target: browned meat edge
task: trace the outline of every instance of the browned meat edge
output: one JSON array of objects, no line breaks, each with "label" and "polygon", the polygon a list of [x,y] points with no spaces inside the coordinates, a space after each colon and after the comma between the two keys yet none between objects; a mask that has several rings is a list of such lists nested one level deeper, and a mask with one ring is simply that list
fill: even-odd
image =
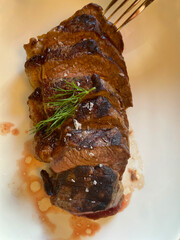
[{"label": "browned meat edge", "polygon": [[119,208],[122,202],[123,198],[123,190],[122,185],[119,181],[118,173],[114,171],[110,168],[106,166],[101,165],[96,167],[88,166],[79,166],[61,173],[53,176],[50,178],[46,171],[42,170],[41,173],[44,182],[44,186],[47,194],[51,196],[51,202],[55,205],[62,208],[67,211],[75,215],[82,216],[86,216],[96,218],[100,215],[102,217],[106,217],[108,212],[111,213],[112,209]]},{"label": "browned meat edge", "polygon": [[[26,71],[30,77],[31,81],[40,82],[45,81],[42,79],[54,79],[63,78],[67,71],[69,77],[74,77],[80,74],[85,75],[91,74],[95,73],[100,75],[101,77],[105,77],[114,89],[119,93],[122,98],[125,107],[132,106],[132,96],[127,76],[119,66],[101,52],[95,40],[85,40],[71,47],[60,47],[54,51],[46,52],[46,54],[41,56],[35,56],[28,60],[25,65]],[[35,85],[39,85],[38,83]]]}]

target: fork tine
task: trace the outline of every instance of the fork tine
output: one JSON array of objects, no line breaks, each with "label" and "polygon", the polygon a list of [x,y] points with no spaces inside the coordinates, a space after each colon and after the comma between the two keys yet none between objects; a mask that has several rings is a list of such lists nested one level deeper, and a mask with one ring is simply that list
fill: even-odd
[{"label": "fork tine", "polygon": [[131,21],[143,11],[147,6],[151,4],[154,0],[146,0],[131,14],[130,18],[129,16],[128,19],[116,30],[118,31],[125,26],[125,25]]},{"label": "fork tine", "polygon": [[125,14],[129,12],[132,8],[138,4],[141,0],[135,0],[126,10],[115,22],[114,25],[116,25],[122,18]]},{"label": "fork tine", "polygon": [[108,10],[119,0],[112,0],[105,10],[104,11],[104,16]]},{"label": "fork tine", "polygon": [[126,2],[130,0],[124,0],[111,14],[107,19],[108,21],[121,7],[126,3],[128,3]]}]

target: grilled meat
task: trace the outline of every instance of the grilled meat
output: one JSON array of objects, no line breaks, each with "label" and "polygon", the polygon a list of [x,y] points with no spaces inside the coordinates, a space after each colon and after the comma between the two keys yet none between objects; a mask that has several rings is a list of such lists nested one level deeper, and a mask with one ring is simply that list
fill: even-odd
[{"label": "grilled meat", "polygon": [[126,164],[129,157],[130,156],[128,146],[126,139],[122,137],[119,129],[116,127],[111,129],[91,130],[69,130],[65,138],[65,143],[57,146],[54,150],[52,154],[51,168],[52,168],[54,172],[58,172],[66,170],[70,167],[72,168],[78,165],[89,165],[94,166],[101,163],[105,164],[119,172],[121,178],[125,168]]},{"label": "grilled meat", "polygon": [[[123,50],[123,43],[121,33],[116,31],[116,27],[111,23],[106,20],[102,13],[102,7],[92,3],[87,5],[83,8],[75,13],[73,16],[66,20],[61,23],[46,34],[39,36],[37,41],[35,38],[31,38],[29,44],[25,44],[24,46],[27,53],[27,58],[31,57],[38,54],[42,54],[44,50],[53,45],[63,45],[61,44],[69,45],[73,39],[73,35],[77,37],[76,33],[81,34],[82,38],[77,40],[82,41],[84,38],[89,39],[94,39],[95,34],[96,35],[101,38],[101,43],[105,39],[108,46],[112,45],[118,50],[117,54],[121,54]],[[71,34],[71,38],[63,37],[66,32]],[[66,39],[66,41],[61,41],[62,39]],[[91,35],[84,35],[88,33]]]},{"label": "grilled meat", "polygon": [[53,204],[79,216],[87,216],[94,219],[99,218],[99,214],[106,213],[106,216],[110,216],[114,209],[118,209],[123,199],[123,188],[121,183],[119,183],[119,178],[118,173],[114,171],[110,168],[106,166],[101,165],[93,167],[89,166],[79,166],[57,174],[50,178],[47,172],[44,170],[41,171],[41,175],[43,179],[44,183],[44,187],[47,194],[51,196],[51,201]]},{"label": "grilled meat", "polygon": [[[48,104],[59,88],[67,92],[69,88],[66,82],[73,83],[87,90],[94,88],[79,104],[74,114],[67,119],[64,123],[47,137],[45,127],[36,132],[34,139],[36,156],[40,161],[49,162],[52,173],[50,178],[46,171],[42,170],[41,174],[44,182],[45,191],[51,196],[51,202],[55,205],[64,209],[78,216],[84,216],[95,219],[115,214],[119,209],[123,199],[123,189],[121,181],[123,174],[130,156],[129,147],[129,126],[125,108],[132,106],[132,97],[125,63],[122,55],[123,47],[123,43],[121,35],[113,25],[106,20],[102,13],[102,8],[95,4],[89,4],[77,12],[70,18],[64,21],[46,34],[39,36],[37,40],[33,38],[24,47],[27,53],[27,60],[25,64],[25,70],[34,89],[28,100],[30,112],[30,117],[35,125],[41,121],[49,118],[56,112],[57,108]],[[93,182],[98,183],[93,186]]]},{"label": "grilled meat", "polygon": [[32,57],[26,62],[25,67],[27,73],[34,85],[39,86],[44,79],[57,79],[62,78],[68,74],[69,77],[83,76],[90,75],[96,73],[106,81],[109,82],[114,89],[121,97],[125,107],[131,106],[131,93],[129,85],[128,78],[125,71],[117,64],[110,58],[101,52],[96,41],[91,39],[80,42],[73,46],[61,46],[56,49],[52,51],[48,51],[43,55],[36,55]]}]

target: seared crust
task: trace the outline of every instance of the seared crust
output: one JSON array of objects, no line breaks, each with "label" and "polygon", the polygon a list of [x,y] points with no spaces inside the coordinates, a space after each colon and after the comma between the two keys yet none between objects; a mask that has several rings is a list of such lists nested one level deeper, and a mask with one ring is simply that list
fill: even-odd
[{"label": "seared crust", "polygon": [[93,166],[102,163],[110,167],[118,172],[120,177],[121,178],[128,160],[130,156],[128,147],[128,143],[125,137],[122,136],[119,129],[116,127],[111,129],[93,130],[75,130],[68,128],[68,131],[64,138],[61,139],[65,140],[53,150],[52,156],[51,167],[54,172],[59,172],[64,171],[70,168],[73,168],[78,165],[87,165],[91,164]]},{"label": "seared crust", "polygon": [[43,171],[42,170],[41,174],[43,178],[44,184],[47,194],[51,196],[51,202],[55,205],[64,209],[76,215],[81,216],[87,215],[91,213],[96,213],[116,207],[120,204],[123,198],[123,189],[121,184],[119,184],[119,180],[118,173],[114,171],[110,168],[106,166],[79,166],[74,168],[53,176],[54,177],[49,178],[47,172]]},{"label": "seared crust", "polygon": [[[59,26],[53,29],[45,35],[38,37],[38,40],[34,39],[34,38],[30,40],[30,43],[24,46],[26,50],[28,57],[32,57],[31,62],[35,64],[31,72],[30,69],[31,69],[30,65],[28,70],[26,67],[26,71],[31,81],[32,86],[35,88],[39,85],[38,79],[43,77],[43,73],[42,69],[37,66],[43,62],[44,56],[46,51],[51,52],[57,51],[57,47],[70,45],[72,46],[85,39],[92,39],[98,43],[101,53],[106,55],[106,57],[110,58],[120,66],[121,70],[120,75],[127,78],[127,87],[124,86],[126,93],[127,91],[125,105],[127,107],[132,106],[132,98],[128,80],[127,72],[125,64],[121,53],[123,49],[123,45],[122,38],[120,33],[116,31],[116,27],[112,25],[106,21],[102,14],[102,8],[95,4],[89,4],[82,9],[78,11],[70,18],[61,23]],[[116,41],[115,45],[111,44]],[[118,53],[117,47],[120,51]],[[40,56],[34,56],[38,54]],[[71,33],[75,33],[75,35]],[[110,39],[109,34],[111,37]]]},{"label": "seared crust", "polygon": [[105,37],[108,38],[109,41],[113,43],[116,48],[121,52],[123,51],[123,45],[122,36],[121,34],[113,24],[107,21],[107,20],[103,15],[103,9],[99,5],[92,3],[91,3],[87,5],[80,10],[77,11],[73,16],[66,20],[61,23],[62,26],[66,26],[67,22],[68,22],[75,17],[80,16],[83,14],[91,15],[95,17],[100,24],[101,31],[103,32]]},{"label": "seared crust", "polygon": [[[65,122],[61,130],[43,139],[44,134],[43,130],[39,132],[35,135],[35,151],[39,159],[46,162],[52,161],[53,170],[57,172],[68,169],[69,164],[72,168],[78,165],[85,165],[91,159],[93,165],[99,163],[103,162],[110,165],[122,174],[125,168],[126,162],[129,157],[128,142],[128,124],[127,117],[120,99],[117,99],[117,95],[113,94],[112,90],[108,84],[101,79],[97,74],[92,76],[82,77],[71,79],[67,78],[66,81],[73,81],[80,86],[89,89],[93,87],[97,87],[79,106],[74,116]],[[50,97],[52,97],[55,93],[54,87],[65,88],[65,81],[59,80],[51,83],[47,82],[42,85],[42,98],[44,103],[48,102]],[[118,154],[115,153],[113,162],[109,154],[113,145],[118,146],[117,148]],[[75,130],[74,119],[80,123],[82,130],[78,131]],[[49,109],[45,103],[44,108],[47,116],[52,114],[52,108]],[[86,151],[83,150],[83,146],[84,142],[93,142],[92,146],[87,147]],[[76,157],[72,158],[71,162],[69,163],[69,153],[75,154]],[[106,134],[112,133],[108,139],[106,139]],[[122,160],[118,162],[120,152]],[[105,144],[103,145],[98,145],[98,141]],[[34,107],[36,112],[36,104],[30,107]],[[108,129],[117,129],[114,131],[108,130]],[[94,147],[99,148],[92,151]],[[83,139],[82,136],[86,136],[86,139]],[[103,146],[110,147],[108,148],[103,148]],[[114,144],[119,142],[119,146],[116,144]],[[102,131],[102,128],[107,129]],[[70,149],[73,147],[77,149]],[[53,141],[53,147],[51,146]]]},{"label": "seared crust", "polygon": [[33,57],[27,61],[25,65],[26,71],[31,78],[30,79],[34,86],[38,86],[45,79],[56,79],[63,78],[67,73],[69,77],[73,77],[77,76],[77,71],[79,76],[91,75],[95,73],[101,76],[105,81],[109,82],[114,89],[122,98],[125,107],[132,106],[132,97],[128,77],[125,71],[121,68],[109,58],[102,53],[99,48],[95,40],[85,40],[73,46],[65,46],[59,47],[53,51],[47,51],[45,55],[38,55]]},{"label": "seared crust", "polygon": [[[68,19],[64,21],[56,27],[54,28],[45,35],[39,36],[37,41],[35,38],[31,38],[29,44],[25,44],[24,47],[27,53],[28,59],[34,55],[41,54],[47,48],[53,45],[61,45],[63,44],[68,45],[72,45],[71,42],[73,40],[73,36],[66,38],[61,37],[63,33],[79,33],[84,36],[83,38],[78,40],[79,41],[83,40],[84,38],[89,39],[85,34],[89,32],[91,33],[91,37],[96,40],[92,34],[94,33],[100,36],[102,43],[104,39],[108,45],[115,46],[113,49],[117,48],[118,52],[121,54],[123,50],[123,43],[121,33],[116,31],[117,29],[112,23],[108,22],[102,14],[102,8],[95,4],[89,4],[77,12],[73,16]],[[69,42],[68,41],[69,38]]]},{"label": "seared crust", "polygon": [[57,147],[60,143],[60,131],[54,131],[51,135],[47,137],[44,130],[43,130],[36,132],[34,139],[34,146],[36,157],[41,161],[46,162],[50,162],[52,159],[52,154],[56,146]]},{"label": "seared crust", "polygon": [[[109,84],[99,77],[99,75],[94,74],[91,76],[87,76],[71,78],[65,78],[51,81],[44,81],[42,84],[42,97],[44,103],[49,102],[49,100],[53,95],[57,93],[54,89],[57,88],[67,89],[65,81],[69,82],[73,82],[77,85],[86,89],[89,90],[93,87],[96,89],[86,96],[82,103],[80,103],[75,115],[75,117],[79,122],[83,124],[83,126],[88,125],[92,121],[98,129],[98,124],[102,124],[102,121],[109,122],[108,126],[115,126],[115,121],[119,127],[121,125],[122,128],[127,130],[126,134],[128,134],[128,128],[129,126],[126,113],[124,109],[124,106],[121,99],[118,94],[114,93],[112,88],[110,84]],[[52,107],[50,108],[44,104],[44,109],[47,115],[48,116],[52,114]],[[68,125],[70,122],[68,120]]]},{"label": "seared crust", "polygon": [[40,121],[45,119],[46,117],[44,110],[43,103],[42,99],[41,88],[37,88],[29,97],[28,99],[29,111],[30,114],[29,115],[30,119],[33,121],[34,125],[38,123]]}]

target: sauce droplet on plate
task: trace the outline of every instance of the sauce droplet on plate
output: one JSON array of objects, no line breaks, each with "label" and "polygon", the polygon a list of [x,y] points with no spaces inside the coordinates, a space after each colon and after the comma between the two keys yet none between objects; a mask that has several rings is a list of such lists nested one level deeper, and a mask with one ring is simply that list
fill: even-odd
[{"label": "sauce droplet on plate", "polygon": [[72,216],[70,220],[70,223],[73,230],[73,232],[71,236],[72,239],[80,239],[80,236],[93,236],[100,228],[100,226],[98,222],[85,218],[82,217]]},{"label": "sauce droplet on plate", "polygon": [[0,135],[5,136],[10,133],[11,129],[14,125],[13,123],[9,122],[2,122],[4,123],[0,123]]},{"label": "sauce droplet on plate", "polygon": [[12,131],[12,135],[17,136],[19,134],[19,130],[17,128],[13,128],[15,129],[12,129],[11,133]]},{"label": "sauce droplet on plate", "polygon": [[[112,217],[107,218],[94,221],[90,219],[71,215],[71,214],[57,207],[52,205],[50,199],[46,194],[43,187],[43,183],[40,174],[40,169],[48,169],[49,165],[45,163],[39,161],[34,157],[33,148],[33,141],[31,140],[24,144],[23,158],[19,162],[19,173],[23,182],[26,186],[25,190],[30,198],[31,198],[34,205],[37,213],[46,232],[49,239],[55,239],[62,240],[60,236],[63,236],[63,240],[81,240],[81,237],[92,236],[98,232],[103,225],[110,221]],[[121,207],[119,211],[123,211],[129,204],[133,189],[132,191],[124,196],[124,200]]]},{"label": "sauce droplet on plate", "polygon": [[36,181],[34,181],[30,184],[30,188],[32,192],[36,192],[40,190],[41,186],[40,182]]}]

